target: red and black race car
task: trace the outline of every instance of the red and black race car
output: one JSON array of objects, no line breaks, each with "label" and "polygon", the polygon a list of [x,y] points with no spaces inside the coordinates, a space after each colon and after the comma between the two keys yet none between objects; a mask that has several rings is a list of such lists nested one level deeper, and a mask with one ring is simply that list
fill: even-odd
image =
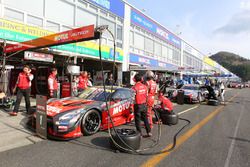
[{"label": "red and black race car", "polygon": [[[105,100],[105,95],[107,98],[111,116],[113,120],[115,126],[122,125],[132,121],[135,118],[131,109],[133,106],[133,93],[130,89],[117,87],[113,88],[112,93],[110,87],[106,87],[106,92],[104,92],[103,87],[92,87],[85,90],[80,94],[76,97],[70,97],[59,99],[49,99],[47,107],[47,130],[49,138],[60,139],[70,139],[78,137],[84,135],[90,135],[94,134],[100,130],[105,130],[108,128],[108,121],[110,121],[108,117],[108,113]],[[112,127],[111,123],[109,123],[110,127]]]}]

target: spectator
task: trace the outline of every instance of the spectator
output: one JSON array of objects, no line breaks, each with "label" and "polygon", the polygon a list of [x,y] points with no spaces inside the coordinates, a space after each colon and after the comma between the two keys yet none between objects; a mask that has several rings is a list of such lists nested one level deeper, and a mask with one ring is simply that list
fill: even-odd
[{"label": "spectator", "polygon": [[32,114],[30,110],[30,99],[31,85],[31,81],[32,81],[34,77],[32,73],[31,75],[31,70],[29,66],[25,65],[23,68],[23,72],[19,73],[15,88],[14,87],[14,92],[15,92],[17,88],[17,92],[16,103],[13,111],[9,113],[12,116],[17,116],[17,115],[22,98],[23,95],[25,97],[25,101],[27,114]]},{"label": "spectator", "polygon": [[115,82],[113,78],[113,74],[111,72],[108,77],[105,81],[105,85],[115,85]]},{"label": "spectator", "polygon": [[56,77],[57,75],[57,70],[56,68],[52,68],[51,71],[51,73],[48,78],[48,82],[49,96],[51,98],[57,98],[58,82]]},{"label": "spectator", "polygon": [[78,93],[79,93],[85,90],[88,86],[88,73],[86,71],[82,71],[80,74],[80,76],[78,78],[78,87],[77,85]]}]

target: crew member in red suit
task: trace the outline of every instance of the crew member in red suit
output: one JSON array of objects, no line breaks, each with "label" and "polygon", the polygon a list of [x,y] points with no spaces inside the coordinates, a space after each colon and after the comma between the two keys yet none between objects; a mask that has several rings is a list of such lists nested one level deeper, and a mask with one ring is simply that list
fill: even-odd
[{"label": "crew member in red suit", "polygon": [[171,101],[166,97],[164,96],[162,92],[159,92],[158,100],[159,100],[161,106],[161,110],[162,109],[166,112],[172,113],[173,111],[173,105]]},{"label": "crew member in red suit", "polygon": [[52,68],[51,71],[51,73],[48,78],[48,82],[49,96],[51,98],[57,98],[58,82],[56,77],[57,73],[57,69],[56,68]]},{"label": "crew member in red suit", "polygon": [[157,122],[159,122],[158,118],[160,118],[160,113],[162,113],[166,112],[170,114],[173,114],[173,105],[171,101],[166,97],[164,95],[162,92],[159,92],[158,97],[158,101],[160,105],[156,107],[159,109],[155,110],[156,111],[155,115],[157,115],[156,118]]},{"label": "crew member in red suit", "polygon": [[78,87],[77,85],[78,92],[81,92],[85,90],[88,86],[88,75],[87,71],[82,71],[84,72],[81,72],[79,77],[78,78]]},{"label": "crew member in red suit", "polygon": [[29,66],[25,65],[23,68],[23,72],[19,73],[15,88],[14,87],[14,92],[17,88],[17,92],[16,103],[13,111],[9,113],[12,116],[16,116],[18,112],[21,101],[23,96],[25,97],[25,101],[26,105],[27,114],[32,114],[30,110],[30,101],[31,85],[31,81],[32,81],[34,77],[32,73],[31,75],[31,70]]},{"label": "crew member in red suit", "polygon": [[155,96],[157,89],[157,85],[155,81],[154,80],[154,73],[151,71],[147,71],[146,74],[146,85],[148,89],[148,93],[147,106],[148,107],[147,114],[148,121],[150,125],[151,129],[153,127],[152,114],[152,109],[154,106]]},{"label": "crew member in red suit", "polygon": [[137,83],[131,88],[134,90],[135,94],[134,111],[135,118],[135,122],[136,128],[139,133],[141,133],[141,127],[140,123],[141,119],[145,122],[144,123],[146,129],[147,135],[143,136],[145,137],[149,137],[152,136],[151,131],[151,130],[147,117],[147,105],[146,107],[147,97],[148,91],[146,86],[142,83],[142,77],[140,74],[136,74],[134,78],[134,81]]}]

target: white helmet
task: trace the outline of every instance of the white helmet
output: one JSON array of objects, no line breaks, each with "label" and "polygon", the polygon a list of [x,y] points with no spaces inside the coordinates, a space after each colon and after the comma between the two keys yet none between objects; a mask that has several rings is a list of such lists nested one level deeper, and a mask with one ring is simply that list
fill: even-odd
[{"label": "white helmet", "polygon": [[149,79],[154,79],[154,73],[151,71],[147,71],[146,74],[146,78]]}]

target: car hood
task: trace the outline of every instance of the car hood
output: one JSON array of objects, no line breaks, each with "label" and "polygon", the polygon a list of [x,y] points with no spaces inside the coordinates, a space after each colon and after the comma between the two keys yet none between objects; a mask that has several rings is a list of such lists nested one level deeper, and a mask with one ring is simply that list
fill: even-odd
[{"label": "car hood", "polygon": [[101,102],[90,100],[73,97],[71,98],[64,98],[52,101],[53,102],[48,103],[47,108],[47,115],[50,116],[54,116],[61,113],[74,110],[81,109],[87,109],[92,106],[100,105],[104,102]]}]

